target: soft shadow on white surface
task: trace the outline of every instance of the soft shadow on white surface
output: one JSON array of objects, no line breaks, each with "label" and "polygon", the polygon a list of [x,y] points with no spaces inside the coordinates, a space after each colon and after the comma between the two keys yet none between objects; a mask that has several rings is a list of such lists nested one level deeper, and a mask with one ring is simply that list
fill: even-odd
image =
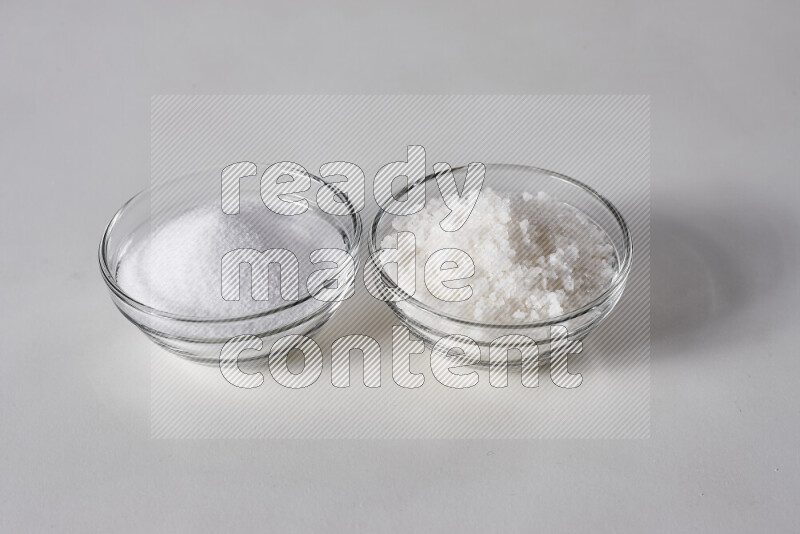
[{"label": "soft shadow on white surface", "polygon": [[[651,341],[655,343],[669,343],[672,348],[682,346],[698,336],[708,334],[725,322],[738,320],[744,315],[767,308],[769,301],[779,295],[787,283],[786,260],[789,253],[788,237],[796,230],[796,219],[789,214],[731,207],[724,211],[708,211],[697,217],[679,217],[656,212],[652,215],[651,288]],[[742,328],[755,326],[742,324]]]}]

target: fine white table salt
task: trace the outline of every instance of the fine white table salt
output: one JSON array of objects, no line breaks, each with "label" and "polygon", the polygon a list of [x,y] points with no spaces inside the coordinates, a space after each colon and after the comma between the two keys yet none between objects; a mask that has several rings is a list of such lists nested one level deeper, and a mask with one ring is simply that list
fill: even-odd
[{"label": "fine white table salt", "polygon": [[149,238],[135,244],[121,259],[117,274],[117,283],[131,297],[160,311],[201,318],[224,318],[239,317],[267,311],[288,304],[281,296],[276,269],[270,269],[268,280],[264,281],[269,287],[269,300],[253,300],[251,293],[251,276],[240,276],[239,301],[223,300],[221,288],[221,260],[226,253],[241,248],[259,250],[284,248],[295,254],[299,264],[299,299],[307,296],[306,280],[315,267],[309,260],[310,251],[325,247],[344,248],[341,234],[311,211],[294,217],[271,214],[260,202],[243,202],[240,214],[232,215],[223,214],[217,204],[197,207],[152,228]]},{"label": "fine white table salt", "polygon": [[[467,319],[491,323],[536,321],[555,317],[589,303],[609,287],[615,272],[616,257],[614,248],[607,234],[580,211],[541,192],[534,195],[525,193],[507,199],[488,189],[483,189],[470,218],[457,232],[445,232],[438,223],[450,212],[441,199],[430,199],[424,210],[412,216],[396,217],[392,222],[394,230],[412,232],[416,240],[417,280],[415,298],[437,310]],[[453,282],[451,287],[472,285],[473,295],[463,302],[444,302],[434,297],[427,291],[421,276],[427,257],[443,248],[457,248],[470,255],[475,265],[475,275],[462,282]],[[392,246],[391,234],[383,242],[383,247]]]}]

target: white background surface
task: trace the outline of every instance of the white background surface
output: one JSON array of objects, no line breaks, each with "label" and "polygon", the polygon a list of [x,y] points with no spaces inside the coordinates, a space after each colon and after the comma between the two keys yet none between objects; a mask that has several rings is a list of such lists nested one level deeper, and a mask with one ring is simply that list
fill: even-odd
[{"label": "white background surface", "polygon": [[[519,531],[790,532],[797,518],[800,431],[797,377],[798,219],[798,3],[788,2],[562,2],[555,5],[395,3],[380,7],[370,3],[289,7],[265,4],[186,5],[6,2],[0,5],[0,151],[5,173],[2,183],[2,364],[0,379],[0,531],[218,531],[223,530]],[[651,439],[631,441],[178,441],[149,439],[149,342],[113,309],[99,275],[94,254],[103,228],[115,209],[149,182],[149,96],[161,93],[642,93],[652,95],[653,266]]]}]

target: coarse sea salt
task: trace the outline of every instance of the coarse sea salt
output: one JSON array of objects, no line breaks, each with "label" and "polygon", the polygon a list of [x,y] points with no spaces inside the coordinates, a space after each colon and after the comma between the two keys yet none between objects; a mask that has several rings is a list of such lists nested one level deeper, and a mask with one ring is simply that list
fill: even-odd
[{"label": "coarse sea salt", "polygon": [[[415,298],[433,308],[457,317],[489,323],[525,322],[553,318],[586,305],[608,288],[614,276],[617,262],[615,250],[607,234],[582,212],[541,192],[534,195],[526,192],[512,198],[504,197],[487,188],[483,190],[471,215],[460,229],[454,232],[445,232],[439,224],[450,211],[440,198],[430,199],[424,210],[414,215],[394,218],[392,225],[396,232],[413,232],[416,242],[416,269],[417,277]],[[475,275],[459,283],[451,282],[450,287],[472,285],[472,294],[467,300],[459,302],[445,302],[436,298],[427,291],[421,277],[427,257],[444,248],[455,248],[467,253],[475,263]],[[391,248],[393,234],[383,240],[382,246]]]}]

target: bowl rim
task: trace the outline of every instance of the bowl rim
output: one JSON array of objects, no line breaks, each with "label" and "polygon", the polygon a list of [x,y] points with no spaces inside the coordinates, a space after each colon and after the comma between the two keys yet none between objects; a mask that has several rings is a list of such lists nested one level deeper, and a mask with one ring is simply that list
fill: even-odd
[{"label": "bowl rim", "polygon": [[[115,226],[132,206],[151,193],[155,187],[160,187],[195,175],[198,173],[188,173],[171,179],[163,184],[151,185],[140,191],[124,203],[117,211],[106,226],[98,248],[98,261],[104,281],[113,294],[128,305],[141,312],[151,316],[192,323],[214,324],[240,322],[273,316],[313,299],[313,292],[302,298],[270,310],[241,316],[212,318],[178,314],[152,307],[132,297],[116,283],[116,278],[109,267],[109,260],[107,252],[110,238]],[[332,183],[312,174],[308,173],[312,180],[319,182],[321,186],[330,188],[348,205],[349,219],[353,228],[353,236],[351,248],[347,252],[355,260],[357,273],[362,233],[362,222],[360,216],[351,203],[349,197]],[[319,301],[324,304],[311,313],[293,322],[290,326],[304,322],[326,311],[330,306],[339,303],[336,301]],[[340,215],[330,215],[334,217],[345,217]]]},{"label": "bowl rim", "polygon": [[[623,255],[620,266],[610,286],[602,293],[584,306],[555,317],[532,322],[490,323],[483,321],[476,321],[440,311],[416,299],[398,287],[393,287],[394,283],[376,259],[377,248],[377,227],[387,212],[381,207],[372,222],[368,244],[370,261],[386,285],[391,291],[405,296],[405,298],[387,302],[393,310],[399,311],[398,304],[401,302],[410,304],[423,311],[459,324],[472,327],[498,329],[529,329],[557,325],[580,316],[605,302],[625,284],[631,269],[633,250],[632,240],[627,224],[618,209],[606,198],[594,189],[580,181],[558,172],[534,166],[502,163],[484,163],[487,172],[490,168],[541,173],[578,187],[604,205],[614,217],[622,232],[623,242]],[[433,172],[421,179],[402,188],[397,195],[403,195],[415,187],[423,186],[428,181],[436,178],[440,173]],[[452,168],[452,172],[466,170],[469,165]]]}]

